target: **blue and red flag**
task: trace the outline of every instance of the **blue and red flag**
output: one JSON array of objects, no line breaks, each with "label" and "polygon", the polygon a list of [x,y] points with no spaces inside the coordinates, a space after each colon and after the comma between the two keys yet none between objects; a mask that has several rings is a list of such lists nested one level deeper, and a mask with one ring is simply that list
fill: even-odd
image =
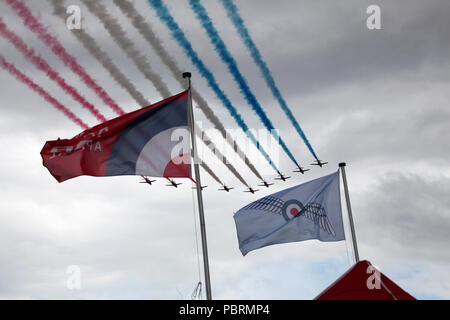
[{"label": "blue and red flag", "polygon": [[59,183],[81,175],[96,176],[141,175],[157,177],[177,178],[186,177],[191,178],[190,161],[190,144],[188,118],[188,90],[179,94],[154,104],[105,122],[89,129],[70,139],[60,139],[46,142],[41,152],[44,165],[56,179]]}]

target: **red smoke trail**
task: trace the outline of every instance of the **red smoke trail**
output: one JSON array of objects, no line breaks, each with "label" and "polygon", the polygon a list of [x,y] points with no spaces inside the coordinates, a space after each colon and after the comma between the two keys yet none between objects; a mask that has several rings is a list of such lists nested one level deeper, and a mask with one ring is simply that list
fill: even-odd
[{"label": "red smoke trail", "polygon": [[48,77],[57,83],[65,92],[69,94],[85,108],[89,110],[101,123],[107,120],[98,110],[83,97],[81,96],[75,88],[67,84],[63,78],[52,68],[48,64],[45,60],[35,54],[33,49],[28,48],[22,39],[17,35],[7,28],[0,17],[0,34],[10,41],[24,56],[34,64],[41,70],[46,73]]},{"label": "red smoke trail", "polygon": [[80,66],[74,57],[68,53],[55,37],[48,33],[47,29],[33,16],[30,10],[22,1],[16,0],[6,0],[6,1],[24,21],[24,25],[28,27],[33,32],[37,34],[39,38],[50,48],[55,55],[59,56],[67,67],[71,68],[72,71],[79,76],[86,85],[90,88],[110,107],[118,114],[121,115],[125,114],[124,110],[119,107],[111,97],[107,94],[105,90],[98,85],[87,73],[81,65]]},{"label": "red smoke trail", "polygon": [[17,69],[16,69],[14,65],[6,61],[3,56],[0,56],[0,66],[4,69],[9,72],[14,76],[20,81],[27,85],[31,89],[37,93],[50,103],[57,109],[62,112],[70,119],[84,129],[88,129],[90,127],[86,124],[79,118],[57,100],[54,98],[46,91]]}]

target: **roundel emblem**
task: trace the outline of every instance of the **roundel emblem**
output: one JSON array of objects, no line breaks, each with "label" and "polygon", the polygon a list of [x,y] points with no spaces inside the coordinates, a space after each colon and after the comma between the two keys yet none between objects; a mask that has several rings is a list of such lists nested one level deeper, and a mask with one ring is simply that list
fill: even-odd
[{"label": "roundel emblem", "polygon": [[302,203],[300,201],[296,200],[289,200],[284,203],[284,204],[282,208],[282,213],[287,222],[288,221],[291,220],[299,215],[302,211],[304,207]]}]

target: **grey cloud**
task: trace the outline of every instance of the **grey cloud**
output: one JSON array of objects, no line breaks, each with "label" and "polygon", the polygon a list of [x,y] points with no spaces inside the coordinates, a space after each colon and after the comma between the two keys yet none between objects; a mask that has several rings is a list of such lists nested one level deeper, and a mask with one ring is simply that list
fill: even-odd
[{"label": "grey cloud", "polygon": [[360,240],[370,246],[378,246],[387,253],[398,258],[405,256],[410,259],[419,259],[429,262],[433,261],[450,263],[450,256],[447,248],[450,241],[450,201],[447,196],[450,189],[450,179],[445,177],[433,180],[424,178],[419,175],[408,175],[397,173],[391,173],[385,175],[374,185],[367,190],[364,203],[359,200],[355,205],[355,211],[359,212],[358,223]]},{"label": "grey cloud", "polygon": [[[383,31],[368,31],[365,27],[365,9],[372,1],[235,1],[287,100],[319,155],[331,163],[326,168],[313,170],[253,195],[244,194],[239,187],[227,194],[216,191],[216,184],[206,176],[202,182],[210,186],[204,192],[214,297],[311,298],[347,268],[345,243],[325,244],[313,241],[269,247],[242,258],[238,248],[232,213],[247,203],[268,194],[336,170],[337,161],[349,162],[348,175],[362,256],[383,267],[394,281],[401,280],[414,295],[427,282],[427,293],[434,292],[439,297],[450,297],[447,276],[443,270],[448,270],[448,192],[450,185],[447,174],[450,142],[448,101],[449,1],[378,1],[382,11]],[[190,183],[184,182],[180,190],[165,188],[161,179],[154,187],[137,184],[138,178],[84,178],[57,184],[42,165],[39,152],[46,140],[75,135],[80,130],[24,86],[0,70],[0,167],[0,298],[179,298],[177,287],[187,299],[198,281]],[[291,133],[287,123],[218,2],[204,1],[255,93],[297,157],[306,165],[311,160],[302,142]],[[185,1],[169,1],[170,8],[200,54],[251,126],[261,128],[217,56]],[[128,111],[136,104],[109,76],[51,12],[47,0],[27,2],[95,79]],[[237,127],[194,69],[145,1],[136,1],[136,6],[152,24],[181,68],[193,71],[193,82],[228,129]],[[159,96],[111,39],[98,21],[82,6],[85,26],[148,100],[157,101]],[[71,83],[109,117],[113,115],[21,22],[5,4],[1,3],[2,18]],[[6,41],[0,40],[0,52],[87,121],[95,122],[21,56]],[[126,31],[175,93],[180,88],[147,44],[114,6],[108,6],[108,12],[120,21]],[[85,285],[79,293],[65,289],[65,270],[69,264],[80,264]],[[326,282],[316,270],[323,261],[336,261],[336,268],[326,271]],[[238,182],[218,166],[219,176],[236,187]],[[287,173],[293,169],[287,158],[282,157],[281,170]],[[427,170],[412,174],[420,162]],[[255,179],[249,171],[244,177],[255,184]]]}]

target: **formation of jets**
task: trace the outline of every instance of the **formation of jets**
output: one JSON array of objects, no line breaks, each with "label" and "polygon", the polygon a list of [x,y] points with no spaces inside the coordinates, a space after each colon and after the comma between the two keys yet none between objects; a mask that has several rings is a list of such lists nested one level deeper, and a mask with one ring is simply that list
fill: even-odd
[{"label": "formation of jets", "polygon": [[147,177],[142,176],[142,178],[145,180],[140,182],[140,183],[144,183],[146,184],[153,185],[151,184],[157,180],[151,180]]},{"label": "formation of jets", "polygon": [[[178,188],[182,183],[178,183],[171,179],[167,177],[165,178],[170,182],[166,186]],[[305,169],[299,165],[293,172],[304,174],[311,169]],[[157,180],[151,180],[147,177],[141,176],[144,180],[139,182],[151,185]],[[279,180],[285,181],[292,177],[286,176],[279,172],[279,176],[274,179]],[[316,162],[315,162],[310,165],[315,165],[321,167],[329,163],[327,162],[323,162],[317,158]],[[230,192],[234,187],[229,187],[224,184],[218,191],[223,191]],[[269,183],[265,180],[262,180],[262,183],[257,186],[263,186],[268,188],[275,183]],[[252,187],[248,187],[248,190],[243,191],[254,194],[260,189],[253,189]],[[207,187],[206,185],[200,187],[202,190]],[[196,189],[195,185],[192,189]]]},{"label": "formation of jets", "polygon": [[269,183],[264,180],[261,182],[263,183],[257,186],[264,186],[268,188],[271,187],[269,186],[275,184],[273,183]]},{"label": "formation of jets", "polygon": [[311,169],[304,169],[300,166],[298,166],[298,168],[292,172],[298,173],[305,174],[305,172],[309,171]]},{"label": "formation of jets", "polygon": [[[204,189],[208,187],[206,184],[205,186],[201,186],[200,188],[203,192],[203,188]],[[196,189],[198,187],[195,186],[193,187],[192,188],[192,189]]]},{"label": "formation of jets", "polygon": [[312,165],[316,165],[321,167],[329,162],[322,162],[321,160],[317,159],[316,162],[311,164]]},{"label": "formation of jets", "polygon": [[280,176],[274,179],[276,180],[280,180],[285,181],[290,178],[292,177],[289,176],[287,177],[280,173],[279,175]]},{"label": "formation of jets", "polygon": [[173,179],[167,178],[167,180],[171,183],[166,185],[166,186],[170,186],[173,187],[177,188],[179,188],[177,187],[183,183],[176,183]]},{"label": "formation of jets", "polygon": [[258,189],[254,189],[250,187],[249,186],[248,190],[243,191],[245,192],[249,192],[253,194],[258,191],[260,190]]},{"label": "formation of jets", "polygon": [[231,192],[229,191],[235,188],[231,187],[228,187],[225,185],[223,185],[221,189],[217,189],[220,191],[222,191]]}]

